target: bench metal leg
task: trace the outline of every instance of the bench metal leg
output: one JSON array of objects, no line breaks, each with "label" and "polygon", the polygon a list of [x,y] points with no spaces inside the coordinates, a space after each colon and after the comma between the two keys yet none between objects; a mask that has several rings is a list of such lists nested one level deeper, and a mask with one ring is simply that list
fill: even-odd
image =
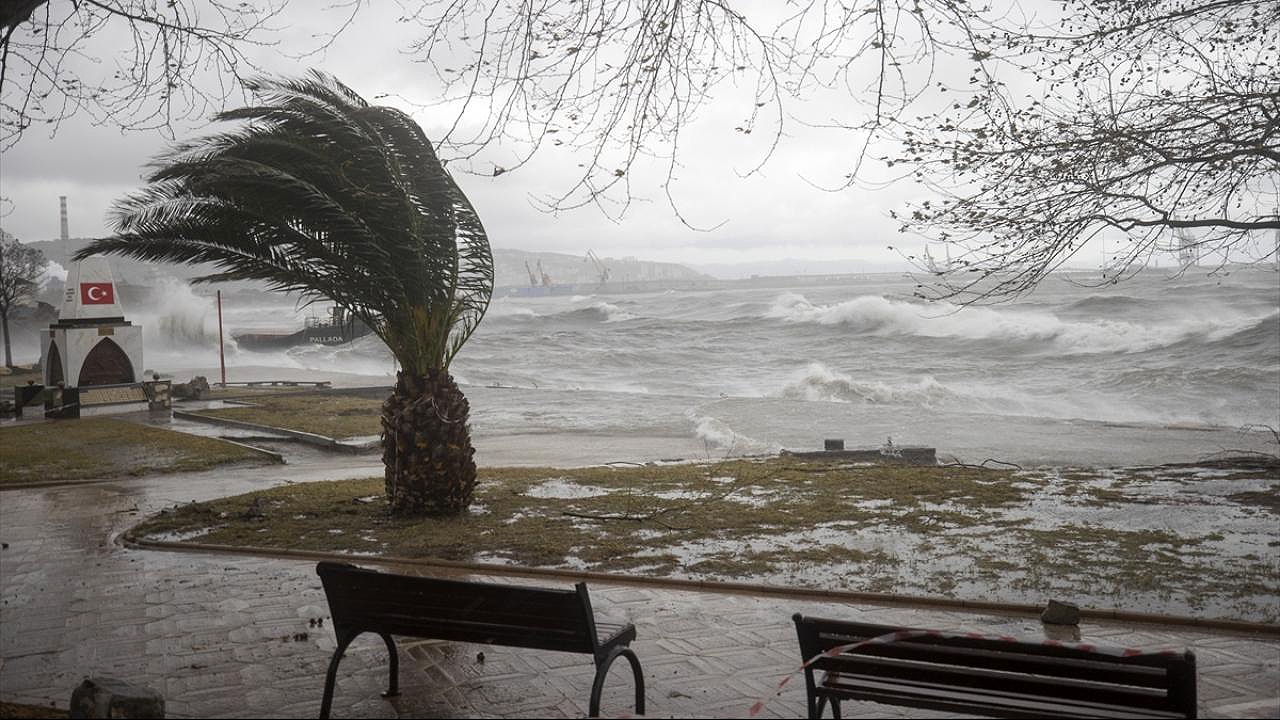
[{"label": "bench metal leg", "polygon": [[598,661],[589,704],[589,717],[598,717],[600,712],[600,697],[602,693],[604,682],[612,662],[620,655],[626,658],[631,666],[633,672],[635,688],[635,711],[637,715],[643,715],[645,711],[644,681],[642,672],[638,658],[629,647],[614,647],[602,662]]},{"label": "bench metal leg", "polygon": [[829,700],[831,704],[832,716],[835,720],[841,720],[840,700],[837,698],[829,698],[825,696],[817,697],[816,706],[812,695],[808,697],[809,709],[809,717],[815,720],[822,717],[826,704]]},{"label": "bench metal leg", "polygon": [[344,654],[346,648],[354,638],[348,638],[344,640],[340,639],[330,662],[327,673],[319,719],[324,720],[329,719],[338,666]]},{"label": "bench metal leg", "polygon": [[390,670],[390,674],[389,689],[382,695],[384,698],[397,696],[400,694],[398,686],[398,655],[396,646],[394,640],[390,634],[381,634],[389,652]]}]

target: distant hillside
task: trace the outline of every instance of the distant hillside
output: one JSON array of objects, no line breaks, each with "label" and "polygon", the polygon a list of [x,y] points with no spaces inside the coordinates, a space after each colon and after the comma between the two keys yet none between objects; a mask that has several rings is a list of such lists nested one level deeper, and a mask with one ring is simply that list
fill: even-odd
[{"label": "distant hillside", "polygon": [[[607,270],[609,283],[627,283],[649,281],[691,281],[711,279],[707,276],[680,264],[646,261],[631,257],[619,259],[607,257],[599,258],[604,270],[585,256],[494,248],[495,284],[500,287],[525,287],[530,285],[530,271],[534,274],[535,284],[541,285],[543,272],[552,284],[577,284],[588,290],[600,284],[602,273]],[[215,271],[212,265],[185,265],[143,262],[111,255],[110,260],[113,273],[118,282],[151,287],[167,277],[187,279]],[[41,241],[26,243],[42,252],[46,258],[67,267],[70,256],[91,242],[89,238],[72,238],[64,244],[60,241]],[[226,283],[219,286],[226,290],[261,288],[257,283]]]}]

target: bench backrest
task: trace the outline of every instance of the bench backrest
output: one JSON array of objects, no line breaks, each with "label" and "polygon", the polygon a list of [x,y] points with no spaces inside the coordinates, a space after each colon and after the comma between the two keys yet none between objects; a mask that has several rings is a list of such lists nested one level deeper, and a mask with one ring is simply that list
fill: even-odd
[{"label": "bench backrest", "polygon": [[325,590],[335,629],[339,634],[364,632],[567,651],[593,653],[597,644],[594,620],[585,584],[579,582],[573,591],[399,575],[361,568],[345,563],[321,562],[316,566]]},{"label": "bench backrest", "polygon": [[[917,684],[920,697],[933,693],[945,697],[948,688],[1001,697],[997,702],[1032,702],[1037,698],[1095,704],[1100,714],[1111,707],[1176,714],[1191,718],[1196,717],[1195,658],[1191,652],[1142,654],[1116,649],[1003,638],[942,633],[927,635],[917,629],[805,617],[797,613],[795,619],[802,655],[806,661],[833,648],[907,630],[902,639],[867,644],[845,653],[819,659],[809,669],[837,673],[835,683],[850,682],[849,688],[857,687],[851,676]],[[916,689],[903,695],[909,701]]]}]

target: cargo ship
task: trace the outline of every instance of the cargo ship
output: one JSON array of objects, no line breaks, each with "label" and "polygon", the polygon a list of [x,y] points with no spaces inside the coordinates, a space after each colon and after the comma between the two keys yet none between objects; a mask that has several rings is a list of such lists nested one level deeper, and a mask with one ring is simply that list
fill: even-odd
[{"label": "cargo ship", "polygon": [[345,344],[371,333],[371,328],[341,307],[330,308],[329,318],[309,317],[302,329],[295,331],[233,333],[232,337],[240,348],[251,351],[271,351],[282,350],[302,345],[314,344],[331,346]]}]

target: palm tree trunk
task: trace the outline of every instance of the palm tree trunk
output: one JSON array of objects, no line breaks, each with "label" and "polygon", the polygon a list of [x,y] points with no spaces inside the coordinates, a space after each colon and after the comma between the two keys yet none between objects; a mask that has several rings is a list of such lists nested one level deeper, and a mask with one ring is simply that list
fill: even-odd
[{"label": "palm tree trunk", "polygon": [[468,423],[469,403],[447,371],[433,370],[422,376],[399,371],[394,393],[384,402],[382,420],[386,491],[392,513],[399,515],[455,515],[467,510],[473,498],[476,474]]}]

